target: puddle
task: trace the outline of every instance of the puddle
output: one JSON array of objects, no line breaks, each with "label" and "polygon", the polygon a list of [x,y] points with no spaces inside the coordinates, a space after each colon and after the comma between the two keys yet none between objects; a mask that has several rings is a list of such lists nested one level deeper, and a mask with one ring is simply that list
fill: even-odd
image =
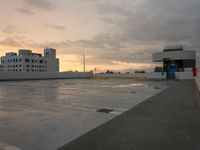
[{"label": "puddle", "polygon": [[12,146],[6,143],[0,142],[0,150],[22,150],[22,149]]}]

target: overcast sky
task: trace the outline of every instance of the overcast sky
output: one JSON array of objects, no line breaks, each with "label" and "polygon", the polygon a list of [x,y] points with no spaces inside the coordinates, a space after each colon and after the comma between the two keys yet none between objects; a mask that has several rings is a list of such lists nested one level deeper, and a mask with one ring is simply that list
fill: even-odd
[{"label": "overcast sky", "polygon": [[194,49],[198,51],[200,47],[200,0],[0,0],[0,55],[10,51],[16,51],[20,48],[24,48],[31,49],[38,52],[42,52],[44,47],[52,47],[57,49],[58,56],[61,60],[61,70],[81,70],[82,62],[82,53],[84,48],[87,56],[87,69],[92,70],[96,66],[98,70],[111,69],[116,69],[120,70],[129,69],[152,68],[151,58],[152,52],[157,52],[161,51],[165,45],[177,43],[185,45],[188,49]]}]

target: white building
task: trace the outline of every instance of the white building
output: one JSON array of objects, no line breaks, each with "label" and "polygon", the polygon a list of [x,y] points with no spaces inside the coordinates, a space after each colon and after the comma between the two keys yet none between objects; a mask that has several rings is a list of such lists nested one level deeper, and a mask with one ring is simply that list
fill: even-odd
[{"label": "white building", "polygon": [[2,57],[1,58],[0,71],[9,72],[59,72],[59,59],[56,58],[56,49],[51,48],[48,48],[44,49],[44,56],[41,55],[43,54],[35,53],[34,53],[30,50],[24,49],[20,49],[18,52],[18,54],[14,52],[6,53],[6,55]]},{"label": "white building", "polygon": [[163,62],[163,72],[166,72],[167,78],[173,79],[174,78],[178,78],[175,76],[185,75],[189,74],[188,75],[192,76],[192,67],[193,69],[196,65],[196,51],[188,50],[184,50],[184,49],[182,45],[175,45],[171,46],[166,46],[162,52],[153,53],[153,62]]}]

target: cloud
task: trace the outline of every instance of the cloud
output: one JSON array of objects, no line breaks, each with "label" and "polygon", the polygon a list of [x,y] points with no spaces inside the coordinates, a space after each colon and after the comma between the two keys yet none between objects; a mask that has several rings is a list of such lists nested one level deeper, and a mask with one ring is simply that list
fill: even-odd
[{"label": "cloud", "polygon": [[[192,49],[198,49],[200,46],[200,8],[200,1],[198,0],[154,0],[77,0],[77,1],[88,4],[87,7],[91,5],[97,14],[92,14],[96,17],[95,20],[101,21],[105,28],[104,32],[98,34],[92,38],[88,39],[83,39],[75,41],[66,40],[51,42],[42,42],[40,43],[27,41],[27,46],[36,48],[53,47],[58,49],[58,53],[64,55],[79,55],[82,49],[86,49],[87,59],[88,63],[95,64],[95,65],[102,64],[120,65],[124,66],[138,63],[145,64],[151,63],[151,56],[153,52],[161,51],[164,46],[170,43],[180,43],[187,46]],[[55,9],[56,7],[52,0],[23,0],[28,6],[28,8],[35,8],[50,10]],[[64,31],[67,27],[61,25],[49,24],[45,24],[44,27],[59,31]],[[19,44],[22,45],[17,39],[8,38],[0,42],[7,43],[11,42],[15,45]],[[6,29],[8,34],[16,31]],[[95,25],[94,28],[89,30],[95,30]],[[88,19],[93,19],[92,16]],[[30,10],[34,9],[27,9]]]},{"label": "cloud", "polygon": [[168,0],[170,1],[162,0],[143,0],[139,1],[125,0],[117,0],[115,1],[105,1],[102,3],[95,3],[96,7],[99,18],[106,24],[111,25],[104,34],[99,34],[92,39],[86,39],[78,41],[81,46],[87,48],[93,57],[89,57],[93,63],[97,62],[100,63],[103,61],[107,63],[116,62],[121,62],[122,64],[139,62],[141,63],[145,62],[147,63],[151,63],[151,57],[152,53],[157,51],[161,51],[164,46],[171,43],[180,43],[198,51],[200,46],[200,28],[199,30],[200,22],[200,8],[200,0]]},{"label": "cloud", "polygon": [[10,36],[6,37],[4,40],[0,40],[0,45],[12,47],[16,48],[14,47],[22,47],[26,42],[24,37],[16,36]]},{"label": "cloud", "polygon": [[56,30],[60,31],[64,31],[66,28],[66,26],[57,25],[49,24],[45,24],[44,27],[45,27]]},{"label": "cloud", "polygon": [[[200,1],[194,0],[189,1],[185,0],[173,0],[168,1],[160,0],[150,0],[134,7],[134,1],[131,6],[124,5],[120,5],[114,6],[110,3],[108,4],[100,5],[98,11],[99,15],[104,17],[106,14],[107,18],[103,18],[103,21],[111,23],[115,25],[116,30],[122,34],[118,34],[120,38],[125,38],[130,41],[143,41],[147,42],[150,41],[154,42],[156,41],[168,43],[173,42],[184,42],[193,44],[194,38],[196,42],[200,40],[200,35],[199,37],[200,32],[199,28],[200,22],[200,18],[198,14],[200,13],[199,6],[200,8]],[[117,14],[123,17],[117,21],[113,21],[116,17]]]},{"label": "cloud", "polygon": [[24,2],[30,6],[42,9],[48,10],[52,10],[56,8],[56,5],[54,4],[49,0],[23,0]]},{"label": "cloud", "polygon": [[27,9],[21,8],[16,8],[16,11],[23,14],[28,15],[33,15],[36,14],[32,11]]},{"label": "cloud", "polygon": [[23,33],[16,28],[17,27],[12,26],[8,25],[10,26],[6,26],[2,31],[3,33],[8,34],[17,34],[15,33],[19,34],[17,33]]},{"label": "cloud", "polygon": [[117,16],[117,15],[122,16],[126,16],[132,14],[132,11],[131,10],[126,8],[127,7],[123,7],[120,5],[114,5],[111,3],[102,3],[100,4],[99,4],[97,8],[97,12],[101,14],[107,14]]}]

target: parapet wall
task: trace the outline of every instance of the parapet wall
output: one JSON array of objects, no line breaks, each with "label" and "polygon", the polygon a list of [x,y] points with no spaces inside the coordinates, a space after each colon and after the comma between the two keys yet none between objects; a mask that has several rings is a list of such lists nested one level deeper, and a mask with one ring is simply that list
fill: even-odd
[{"label": "parapet wall", "polygon": [[34,80],[51,79],[79,79],[88,78],[92,78],[93,74],[93,72],[84,72],[86,73],[80,72],[59,72],[61,73],[53,72],[40,72],[42,73],[34,72],[0,72],[0,81],[4,81],[17,80]]},{"label": "parapet wall", "polygon": [[197,76],[195,78],[196,83],[200,91],[200,65],[198,66],[197,67]]},{"label": "parapet wall", "polygon": [[163,75],[161,72],[156,73],[158,72],[153,72],[151,73],[138,73],[122,74],[95,74],[94,77],[99,78],[130,78],[128,79],[133,78],[140,78],[154,80],[162,80],[166,79],[166,74]]}]

